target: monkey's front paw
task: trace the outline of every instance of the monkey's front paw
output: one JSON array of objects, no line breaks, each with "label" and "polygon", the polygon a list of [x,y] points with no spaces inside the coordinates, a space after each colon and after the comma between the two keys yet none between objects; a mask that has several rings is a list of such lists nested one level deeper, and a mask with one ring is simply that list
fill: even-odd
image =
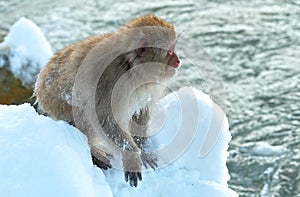
[{"label": "monkey's front paw", "polygon": [[128,180],[131,187],[134,187],[132,186],[137,187],[138,182],[139,181],[137,180],[142,181],[142,176],[141,172],[133,172],[125,171],[125,181],[128,182]]},{"label": "monkey's front paw", "polygon": [[107,169],[112,167],[112,166],[108,158],[104,159],[103,157],[101,160],[97,158],[93,155],[92,154],[92,158],[93,164],[94,164],[100,168],[104,170],[108,170]]},{"label": "monkey's front paw", "polygon": [[147,170],[149,166],[154,170],[158,167],[157,162],[157,156],[153,153],[146,152],[142,152],[141,154],[141,158],[144,166]]},{"label": "monkey's front paw", "polygon": [[100,149],[98,148],[92,147],[91,150],[92,160],[95,165],[102,169],[107,170],[107,169],[112,167],[112,166],[108,157],[106,153]]},{"label": "monkey's front paw", "polygon": [[138,183],[138,180],[142,181],[142,176],[141,169],[142,163],[140,155],[140,152],[126,151],[124,151],[122,157],[124,172],[125,177],[125,181],[130,183],[130,187],[131,186],[137,187]]}]

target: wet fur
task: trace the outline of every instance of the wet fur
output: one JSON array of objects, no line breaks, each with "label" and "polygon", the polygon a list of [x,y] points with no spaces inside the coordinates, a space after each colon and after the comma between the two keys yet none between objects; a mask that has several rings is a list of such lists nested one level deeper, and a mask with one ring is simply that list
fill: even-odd
[{"label": "wet fur", "polygon": [[[97,109],[96,112],[99,123],[103,129],[105,137],[94,130],[85,118],[84,109],[88,102],[88,97],[84,99],[82,103],[76,104],[72,99],[74,85],[76,75],[80,67],[84,67],[90,75],[87,84],[82,86],[83,91],[91,83],[97,79],[93,74],[93,69],[105,62],[107,52],[98,48],[99,44],[105,45],[108,52],[115,49],[110,44],[110,39],[114,34],[104,34],[106,35],[93,36],[71,45],[56,53],[42,70],[39,75],[35,87],[34,95],[36,96],[39,110],[57,120],[64,120],[73,125],[87,135],[93,160],[95,164],[104,169],[111,168],[110,157],[107,153],[112,146],[108,148],[104,138],[107,137],[116,145],[113,149],[126,150],[122,152],[122,159],[126,182],[129,181],[131,186],[137,186],[137,182],[142,179],[141,170],[141,164],[155,168],[156,166],[155,158],[144,152],[143,145],[146,140],[147,125],[150,118],[148,106],[157,100],[162,96],[161,90],[154,86],[146,85],[138,89],[133,96],[127,109],[124,105],[117,106],[115,113],[111,107],[111,96],[118,79],[126,72],[133,72],[128,76],[134,78],[143,78],[144,73],[140,71],[135,72],[132,68],[137,64],[150,62],[160,58],[153,55],[161,52],[150,49],[146,49],[150,53],[144,58],[137,58],[136,51],[132,51],[118,57],[106,68],[97,84],[95,101]],[[173,26],[159,18],[152,15],[147,15],[134,20],[126,25],[117,32],[120,33],[125,32],[129,29],[137,27],[150,26],[166,27],[174,32],[169,37],[175,38],[175,34]],[[79,120],[74,120],[74,110],[77,110],[81,119]],[[149,97],[153,98],[151,102],[144,102]],[[162,60],[162,63],[167,64],[169,60]],[[141,127],[136,127],[136,125],[145,125]],[[119,97],[123,97],[121,91]],[[122,91],[126,92],[126,88]],[[135,154],[128,154],[132,152]]]}]

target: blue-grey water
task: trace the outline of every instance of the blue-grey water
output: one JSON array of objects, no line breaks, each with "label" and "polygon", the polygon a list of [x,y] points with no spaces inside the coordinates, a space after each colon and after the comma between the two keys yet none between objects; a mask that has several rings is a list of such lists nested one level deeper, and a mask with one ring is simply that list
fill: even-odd
[{"label": "blue-grey water", "polygon": [[[91,35],[114,31],[123,24],[135,17],[147,13],[153,13],[169,21],[180,31],[191,36],[202,46],[219,68],[226,94],[226,110],[233,138],[229,148],[230,154],[227,164],[231,178],[228,185],[242,196],[300,196],[300,0],[223,0],[201,1],[191,0],[167,1],[111,1],[47,0],[0,0],[0,31],[6,31],[20,16],[25,16],[39,25],[56,51],[68,44]],[[253,152],[258,142],[266,142],[271,145],[286,148],[283,153],[265,155]],[[190,73],[187,67],[183,67],[193,85],[199,83],[197,74]]]}]

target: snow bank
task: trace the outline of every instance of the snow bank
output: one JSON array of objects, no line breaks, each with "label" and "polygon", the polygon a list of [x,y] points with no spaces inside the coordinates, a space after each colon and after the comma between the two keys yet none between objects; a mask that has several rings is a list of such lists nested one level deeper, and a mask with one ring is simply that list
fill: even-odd
[{"label": "snow bank", "polygon": [[[4,38],[4,42],[0,44],[0,51],[8,51],[4,49],[8,49],[9,68],[16,78],[20,79],[22,81],[22,85],[26,86],[30,86],[34,83],[36,75],[38,74],[40,70],[47,62],[50,58],[52,54],[51,47],[44,35],[38,26],[30,20],[22,17],[10,28],[8,35]],[[0,67],[4,66],[5,61],[0,59]]]},{"label": "snow bank", "polygon": [[[178,91],[167,96],[160,102],[160,106],[155,109],[153,121],[150,125],[150,129],[156,131],[152,141],[155,141],[159,147],[159,163],[162,167],[156,171],[148,172],[143,174],[143,179],[138,188],[129,188],[123,180],[123,173],[119,171],[106,171],[107,179],[115,196],[217,196],[237,196],[236,193],[228,188],[227,182],[230,178],[226,164],[228,144],[231,138],[228,128],[228,122],[225,115],[215,103],[213,103],[209,96],[196,89],[185,87]],[[215,142],[211,141],[214,145],[207,155],[201,157],[201,151],[204,147],[204,141],[209,140],[207,137],[208,132],[216,132],[219,134]],[[220,124],[220,131],[212,130],[211,124]],[[157,132],[157,120],[164,120],[162,124],[158,124],[162,127]],[[186,143],[182,138],[186,139],[188,134],[193,137]],[[163,150],[168,146],[172,147],[167,151]],[[225,119],[218,119],[220,115]],[[182,144],[188,144],[185,148]]]},{"label": "snow bank", "polygon": [[[92,164],[86,137],[75,128],[62,121],[55,121],[49,118],[37,114],[32,107],[27,104],[16,106],[0,106],[0,193],[9,196],[61,196],[113,196],[160,196],[238,196],[235,192],[228,188],[227,182],[230,178],[226,166],[227,148],[231,137],[228,128],[226,117],[222,123],[217,117],[220,113],[208,96],[197,90],[190,88],[183,88],[177,92],[170,94],[160,102],[160,106],[154,109],[155,117],[165,116],[165,120],[158,132],[154,127],[158,127],[157,121],[153,120],[151,124],[152,129],[157,131],[156,135],[152,135],[154,140],[160,148],[159,160],[165,165],[155,171],[143,172],[143,181],[139,183],[138,188],[132,188],[124,181],[123,172],[116,169],[107,170],[103,172]],[[182,122],[187,121],[186,129],[192,130],[196,128],[192,139],[184,151],[174,161],[166,162],[164,148],[168,144],[172,144],[176,136],[181,136],[177,128],[181,128]],[[207,137],[207,132],[217,132],[210,129],[210,124],[222,124],[221,130],[211,150],[204,156],[199,154]],[[194,103],[198,108],[197,127],[193,126],[192,108],[195,109]],[[186,109],[189,115],[182,113]],[[181,142],[175,140],[175,144]],[[214,113],[216,109],[219,113]],[[175,149],[173,152],[179,151]]]},{"label": "snow bank", "polygon": [[0,194],[6,196],[58,196],[96,196],[100,196],[101,193],[104,196],[111,196],[111,192],[105,180],[103,173],[93,166],[88,149],[86,148],[87,140],[78,130],[61,121],[55,121],[47,117],[38,115],[32,107],[28,104],[24,104],[19,106],[0,106],[0,147]]}]

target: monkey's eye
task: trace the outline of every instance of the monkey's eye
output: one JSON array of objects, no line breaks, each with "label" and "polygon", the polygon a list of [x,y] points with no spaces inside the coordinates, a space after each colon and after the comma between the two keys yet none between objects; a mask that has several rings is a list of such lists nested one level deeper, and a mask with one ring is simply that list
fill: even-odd
[{"label": "monkey's eye", "polygon": [[141,55],[142,57],[145,51],[145,47],[140,47],[142,48],[138,48],[137,51],[137,55],[141,57]]}]

